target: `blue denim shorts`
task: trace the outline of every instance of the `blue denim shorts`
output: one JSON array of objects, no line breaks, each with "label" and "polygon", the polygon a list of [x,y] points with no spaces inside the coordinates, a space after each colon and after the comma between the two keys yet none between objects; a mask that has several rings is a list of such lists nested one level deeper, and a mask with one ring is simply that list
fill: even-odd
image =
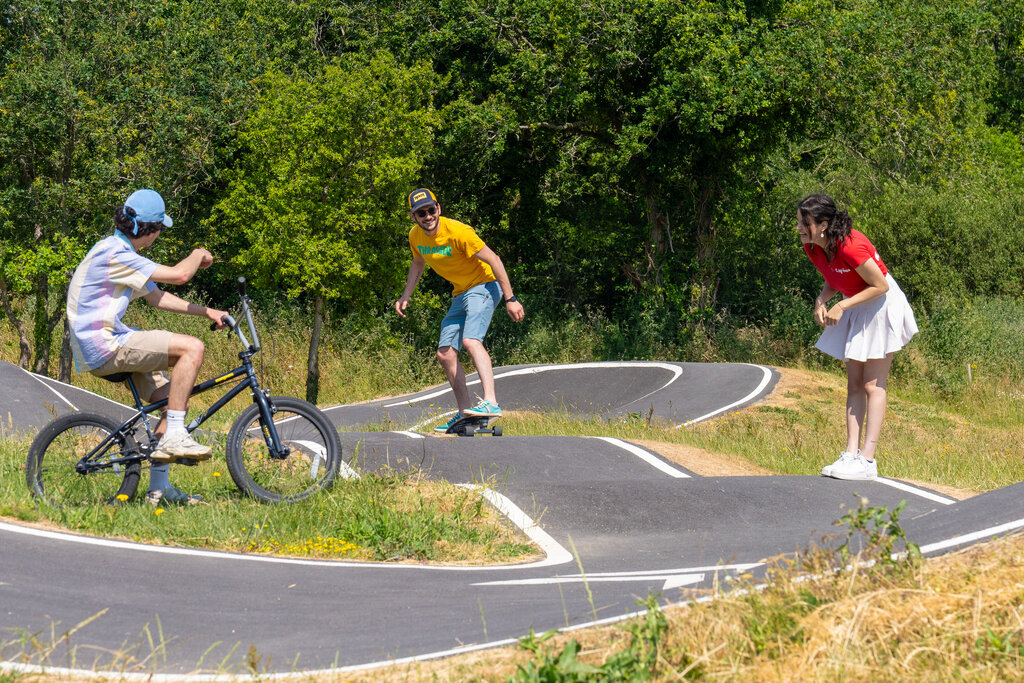
[{"label": "blue denim shorts", "polygon": [[494,312],[502,299],[501,287],[494,280],[473,287],[458,295],[454,296],[448,312],[442,321],[438,348],[449,346],[461,351],[463,339],[468,338],[482,341],[488,329]]}]

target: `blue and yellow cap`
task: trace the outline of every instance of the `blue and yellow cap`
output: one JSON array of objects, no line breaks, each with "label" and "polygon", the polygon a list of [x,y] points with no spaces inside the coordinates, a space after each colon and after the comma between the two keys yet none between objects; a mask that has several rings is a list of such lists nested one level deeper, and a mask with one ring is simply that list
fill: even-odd
[{"label": "blue and yellow cap", "polygon": [[408,196],[408,206],[410,212],[414,211],[425,206],[434,205],[438,203],[434,194],[431,190],[424,188],[413,190]]}]

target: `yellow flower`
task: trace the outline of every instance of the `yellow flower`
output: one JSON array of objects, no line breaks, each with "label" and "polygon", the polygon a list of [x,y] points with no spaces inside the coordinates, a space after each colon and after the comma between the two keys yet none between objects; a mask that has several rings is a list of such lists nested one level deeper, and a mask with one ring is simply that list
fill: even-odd
[{"label": "yellow flower", "polygon": [[164,513],[164,509],[162,508],[157,508],[154,510],[154,514],[156,515],[160,515]]},{"label": "yellow flower", "polygon": [[213,474],[214,477],[220,477],[221,475],[221,473],[215,471]]},{"label": "yellow flower", "polygon": [[120,494],[116,497],[118,501],[125,502],[128,500],[128,496],[125,494]]}]

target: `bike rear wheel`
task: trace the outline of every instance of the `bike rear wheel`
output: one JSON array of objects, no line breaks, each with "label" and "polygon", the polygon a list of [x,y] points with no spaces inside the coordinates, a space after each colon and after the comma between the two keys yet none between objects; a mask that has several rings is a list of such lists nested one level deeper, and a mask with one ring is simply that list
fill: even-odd
[{"label": "bike rear wheel", "polygon": [[138,447],[131,437],[115,437],[102,451],[95,454],[86,464],[89,471],[81,474],[75,467],[89,452],[117,430],[119,425],[100,415],[84,413],[73,413],[56,418],[41,430],[31,444],[26,465],[26,481],[32,495],[55,506],[64,508],[130,500],[135,494],[140,481],[141,463],[138,459],[117,463],[121,458],[138,458]]},{"label": "bike rear wheel", "polygon": [[290,450],[289,455],[280,459],[272,457],[264,436],[261,416],[258,405],[249,406],[234,423],[229,433],[226,449],[226,459],[228,470],[237,486],[246,494],[263,502],[274,503],[299,501],[319,490],[329,488],[337,475],[341,461],[341,445],[337,432],[324,415],[313,405],[303,400],[287,397],[273,397],[269,399],[276,410],[273,416],[274,425],[282,445]]}]

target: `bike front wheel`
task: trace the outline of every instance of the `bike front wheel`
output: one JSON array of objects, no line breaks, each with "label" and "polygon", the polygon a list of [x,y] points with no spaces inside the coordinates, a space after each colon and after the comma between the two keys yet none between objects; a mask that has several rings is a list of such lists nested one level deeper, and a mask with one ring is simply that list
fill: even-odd
[{"label": "bike front wheel", "polygon": [[33,496],[61,508],[128,501],[135,495],[140,480],[141,464],[136,443],[130,436],[115,436],[87,460],[82,460],[118,430],[118,425],[103,416],[85,413],[72,413],[57,418],[42,429],[31,444],[26,464],[26,478],[29,489]]},{"label": "bike front wheel", "polygon": [[299,501],[319,490],[329,488],[337,476],[341,461],[341,445],[337,432],[324,415],[313,405],[303,400],[287,397],[273,397],[268,399],[277,411],[271,416],[282,446],[290,452],[282,458],[273,457],[267,443],[270,435],[263,429],[263,418],[257,404],[250,405],[233,424],[228,436],[226,451],[226,461],[229,472],[237,486],[246,494],[263,502],[274,503]]}]

